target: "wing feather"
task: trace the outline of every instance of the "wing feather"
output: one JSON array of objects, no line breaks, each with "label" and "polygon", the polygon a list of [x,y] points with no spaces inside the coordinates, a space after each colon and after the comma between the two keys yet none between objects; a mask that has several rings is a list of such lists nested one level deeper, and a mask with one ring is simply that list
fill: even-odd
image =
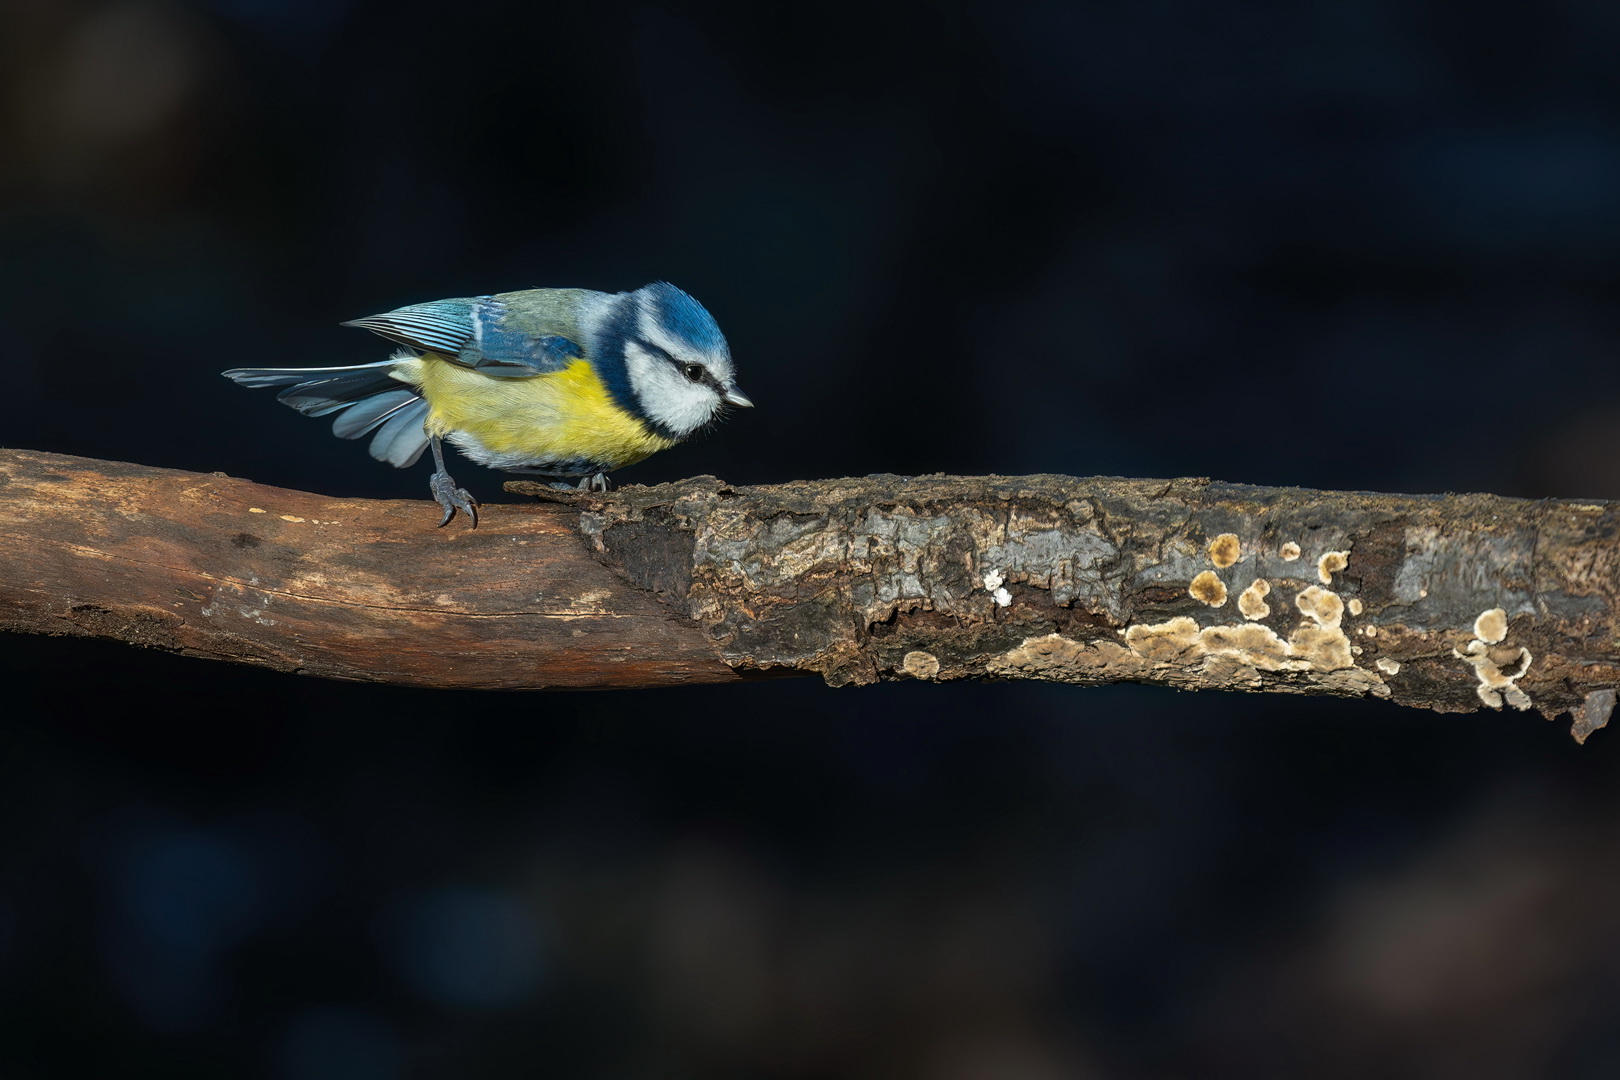
[{"label": "wing feather", "polygon": [[399,308],[393,311],[347,322],[342,325],[363,328],[419,351],[434,352],[445,359],[499,378],[523,378],[559,371],[585,352],[573,338],[573,321],[567,314],[582,292],[573,290],[533,290],[523,293],[442,300]]},{"label": "wing feather", "polygon": [[392,311],[346,322],[341,325],[366,329],[395,342],[423,351],[432,351],[454,357],[474,336],[473,308],[488,298],[456,298],[403,307]]}]

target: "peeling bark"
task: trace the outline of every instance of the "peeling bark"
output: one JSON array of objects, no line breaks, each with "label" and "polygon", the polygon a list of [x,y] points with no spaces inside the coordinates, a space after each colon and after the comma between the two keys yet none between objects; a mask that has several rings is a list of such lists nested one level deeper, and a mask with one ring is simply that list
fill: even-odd
[{"label": "peeling bark", "polygon": [[[1262,488],[1197,480],[1151,481],[1051,476],[970,478],[870,478],[733,489],[710,479],[622,492],[588,506],[582,526],[601,556],[704,626],[728,665],[739,670],[814,670],[836,686],[892,678],[1033,677],[1082,684],[1140,680],[1184,687],[1365,695],[1444,712],[1506,707],[1537,710],[1550,717],[1578,709],[1578,738],[1605,722],[1620,672],[1620,504],[1508,499],[1489,495],[1407,496]],[[1479,638],[1480,617],[1498,610],[1503,633]],[[546,494],[521,482],[507,488]]]},{"label": "peeling bark", "polygon": [[104,636],[177,651],[335,677],[451,687],[640,686],[725,681],[753,673],[816,673],[835,686],[888,679],[1035,678],[1083,684],[1138,680],[1185,687],[1364,695],[1447,712],[1487,707],[1574,713],[1578,739],[1606,723],[1620,678],[1620,504],[1466,496],[1406,496],[1261,488],[1193,480],[885,476],[736,489],[711,478],[578,496],[519,481],[506,486],[543,502],[487,507],[477,531],[438,530],[426,503],[334,500],[233,479],[17,451],[0,452],[0,629]]}]

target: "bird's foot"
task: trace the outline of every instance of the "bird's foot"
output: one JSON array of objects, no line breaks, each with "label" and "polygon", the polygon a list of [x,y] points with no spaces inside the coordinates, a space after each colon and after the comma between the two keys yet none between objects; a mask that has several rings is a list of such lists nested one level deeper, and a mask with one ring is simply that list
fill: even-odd
[{"label": "bird's foot", "polygon": [[435,499],[444,511],[444,515],[438,526],[442,528],[451,521],[458,509],[467,516],[471,527],[476,528],[478,519],[476,502],[469,492],[456,486],[452,478],[444,471],[434,472],[430,479],[430,489]]},{"label": "bird's foot", "polygon": [[552,489],[570,492],[590,492],[597,493],[610,491],[610,483],[605,473],[597,473],[583,477],[575,484],[568,483],[563,481],[553,481],[548,484]]},{"label": "bird's foot", "polygon": [[535,470],[511,469],[512,472],[525,472],[547,478],[543,481],[513,481],[506,484],[506,490],[520,494],[529,495],[542,501],[576,505],[589,505],[597,501],[591,497],[611,490],[611,485],[605,473],[590,474],[579,479],[577,483],[556,479],[556,473],[545,473]]}]

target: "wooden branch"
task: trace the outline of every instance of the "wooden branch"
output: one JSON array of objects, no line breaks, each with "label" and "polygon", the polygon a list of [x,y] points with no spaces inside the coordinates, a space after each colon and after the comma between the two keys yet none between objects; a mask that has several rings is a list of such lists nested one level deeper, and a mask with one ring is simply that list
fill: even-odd
[{"label": "wooden branch", "polygon": [[106,637],[182,653],[330,677],[454,688],[630,687],[734,680],[750,673],[818,673],[835,686],[887,679],[1032,678],[1086,684],[1136,680],[1185,687],[1364,695],[1447,712],[1490,706],[1574,714],[1578,739],[1606,722],[1620,679],[1620,504],[1466,496],[1402,496],[1251,487],[1193,480],[885,476],[735,489],[711,478],[578,497],[520,481],[506,488],[550,501],[485,507],[478,529],[440,528],[430,503],[332,499],[228,478],[23,451],[0,451],[0,630]]}]

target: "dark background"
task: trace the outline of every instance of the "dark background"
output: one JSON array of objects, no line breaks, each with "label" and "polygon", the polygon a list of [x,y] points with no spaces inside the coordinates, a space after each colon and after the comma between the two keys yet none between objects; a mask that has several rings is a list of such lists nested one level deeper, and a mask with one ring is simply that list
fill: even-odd
[{"label": "dark background", "polygon": [[[395,472],[272,400],[219,379],[225,366],[366,363],[388,346],[337,322],[419,300],[543,285],[624,289],[665,277],[702,299],[727,331],[755,411],[618,477],[644,483],[711,471],[737,483],[887,471],[1184,475],[1337,488],[1619,498],[1620,8],[1610,0],[1039,3],[578,4],[333,0],[0,0],[0,299],[4,444],[228,474],[337,495],[425,498],[426,467]],[[1620,1066],[1620,735],[1603,731],[1584,749],[1534,714],[1439,716],[1358,702],[1025,685],[895,685],[841,692],[801,679],[708,690],[502,696],[328,684],[93,643],[6,638],[0,672],[0,1076],[331,1077],[1125,1078],[1298,1076],[1612,1077]],[[454,475],[487,500],[503,478],[463,462]]]}]

